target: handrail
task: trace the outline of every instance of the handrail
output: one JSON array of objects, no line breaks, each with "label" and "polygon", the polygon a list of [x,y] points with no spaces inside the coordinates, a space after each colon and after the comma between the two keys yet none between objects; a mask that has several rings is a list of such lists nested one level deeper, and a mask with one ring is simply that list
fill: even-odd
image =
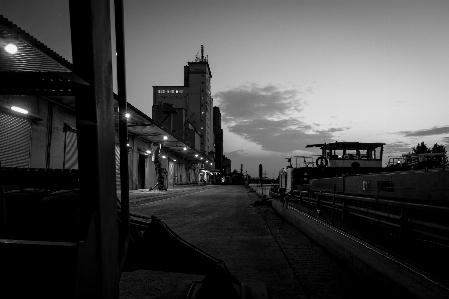
[{"label": "handrail", "polygon": [[[335,197],[344,199],[348,199],[367,202],[373,202],[392,206],[412,208],[417,208],[425,210],[436,211],[442,212],[449,213],[449,207],[432,205],[419,203],[414,203],[398,201],[393,200],[381,199],[369,197],[351,195],[341,194],[335,194]],[[326,196],[334,196],[334,193],[316,191],[315,192],[311,192],[311,194],[318,194]],[[307,191],[301,191],[300,193],[307,194]]]}]

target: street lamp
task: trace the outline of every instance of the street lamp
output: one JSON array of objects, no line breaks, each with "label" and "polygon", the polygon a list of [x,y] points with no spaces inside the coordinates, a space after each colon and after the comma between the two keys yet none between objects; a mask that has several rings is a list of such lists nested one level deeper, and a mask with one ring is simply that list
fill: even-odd
[{"label": "street lamp", "polygon": [[17,46],[11,43],[8,43],[4,48],[8,53],[12,54],[16,54],[18,50]]}]

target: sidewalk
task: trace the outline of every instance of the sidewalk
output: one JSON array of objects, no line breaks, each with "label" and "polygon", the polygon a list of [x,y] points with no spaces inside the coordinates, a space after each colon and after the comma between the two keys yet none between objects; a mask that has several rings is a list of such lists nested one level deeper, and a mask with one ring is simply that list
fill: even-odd
[{"label": "sidewalk", "polygon": [[[130,190],[129,195],[130,207],[138,206],[143,205],[150,204],[178,197],[203,191],[221,186],[219,185],[198,185],[181,185],[169,187],[167,191],[159,190],[155,189],[155,190],[144,189]],[[117,189],[117,195],[120,200],[121,198],[121,191]]]}]

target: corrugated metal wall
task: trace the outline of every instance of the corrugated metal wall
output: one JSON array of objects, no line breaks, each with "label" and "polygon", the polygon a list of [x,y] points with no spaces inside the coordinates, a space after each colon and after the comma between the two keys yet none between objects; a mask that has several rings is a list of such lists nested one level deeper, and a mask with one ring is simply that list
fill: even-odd
[{"label": "corrugated metal wall", "polygon": [[116,145],[115,148],[115,152],[116,170],[116,188],[118,191],[121,187],[120,176],[120,149],[118,145]]},{"label": "corrugated metal wall", "polygon": [[0,159],[2,167],[21,167],[25,168],[29,167],[30,159],[31,131],[31,124],[27,120],[20,118],[0,113]]},{"label": "corrugated metal wall", "polygon": [[64,165],[64,169],[78,169],[78,164],[77,143],[77,135],[75,132],[67,131],[65,133],[65,153],[64,158],[65,156]]}]

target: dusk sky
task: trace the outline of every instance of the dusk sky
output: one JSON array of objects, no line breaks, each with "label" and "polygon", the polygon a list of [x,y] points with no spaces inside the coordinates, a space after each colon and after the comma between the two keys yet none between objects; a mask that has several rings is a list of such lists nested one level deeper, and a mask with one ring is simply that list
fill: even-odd
[{"label": "dusk sky", "polygon": [[[434,143],[449,145],[449,0],[364,1],[360,0],[308,1],[267,0],[213,1],[125,0],[126,59],[128,101],[151,117],[152,97],[152,86],[183,85],[183,66],[193,60],[203,44],[208,57],[212,74],[211,87],[214,105],[221,108],[225,155],[232,160],[232,168],[245,171],[254,176],[258,176],[258,165],[262,164],[269,177],[277,177],[278,171],[287,165],[285,158],[299,155],[318,154],[305,149],[306,144],[338,141],[383,142],[387,144],[383,165],[387,162],[388,156],[406,153],[423,140],[430,148]],[[66,59],[72,62],[71,53],[68,0],[0,0],[0,13]]]}]

